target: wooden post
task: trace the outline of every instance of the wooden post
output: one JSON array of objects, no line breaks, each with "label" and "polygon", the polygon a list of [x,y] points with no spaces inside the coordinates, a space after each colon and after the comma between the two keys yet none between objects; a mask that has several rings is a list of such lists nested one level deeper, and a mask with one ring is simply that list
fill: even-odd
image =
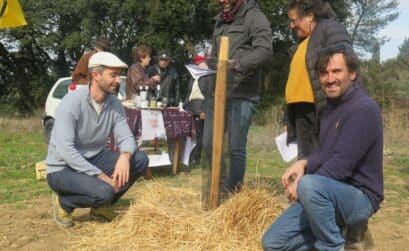
[{"label": "wooden post", "polygon": [[181,138],[179,137],[177,137],[175,141],[175,145],[173,157],[172,170],[173,175],[176,175],[178,173],[178,169],[180,160],[180,156],[181,142]]},{"label": "wooden post", "polygon": [[152,174],[152,170],[151,167],[148,167],[145,172],[145,179],[152,179],[153,178]]},{"label": "wooden post", "polygon": [[212,173],[210,195],[209,208],[214,210],[217,206],[217,201],[219,194],[219,186],[221,165],[223,140],[224,131],[225,113],[226,93],[227,67],[227,63],[229,51],[229,37],[221,37],[216,79],[214,107],[213,128],[212,155]]}]

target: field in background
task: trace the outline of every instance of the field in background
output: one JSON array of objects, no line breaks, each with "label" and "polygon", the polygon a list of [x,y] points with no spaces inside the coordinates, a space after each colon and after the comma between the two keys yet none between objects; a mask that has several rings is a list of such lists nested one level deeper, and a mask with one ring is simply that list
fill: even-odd
[{"label": "field in background", "polygon": [[[34,169],[34,164],[44,159],[46,155],[47,147],[43,140],[41,120],[41,115],[24,118],[11,116],[5,117],[0,117],[0,178],[4,181],[0,183],[0,204],[20,201],[30,198],[34,195],[40,195],[48,192],[44,184],[35,180]],[[282,110],[277,107],[273,107],[269,110],[257,115],[267,121],[263,126],[253,122],[248,138],[248,159],[247,178],[252,179],[258,176],[275,179],[281,176],[288,164],[282,161],[274,142],[274,137],[281,133],[282,127],[279,122],[282,116]],[[409,107],[390,104],[388,109],[384,110],[384,127],[385,145],[384,150],[385,174],[386,180],[390,175],[399,176],[408,182],[409,150]],[[408,184],[403,190],[398,193],[407,196],[409,188]],[[386,184],[388,186],[395,187],[397,186]]]}]

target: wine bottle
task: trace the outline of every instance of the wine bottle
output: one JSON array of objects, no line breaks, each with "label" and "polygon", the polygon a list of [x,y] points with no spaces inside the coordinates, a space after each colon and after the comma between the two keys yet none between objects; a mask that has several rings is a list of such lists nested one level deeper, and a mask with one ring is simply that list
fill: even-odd
[{"label": "wine bottle", "polygon": [[156,100],[155,89],[151,89],[149,93],[149,107],[152,108],[156,108],[157,104]]},{"label": "wine bottle", "polygon": [[160,88],[160,84],[158,84],[156,88],[156,103],[157,107],[162,107],[162,101]]},{"label": "wine bottle", "polygon": [[141,101],[146,101],[147,99],[147,90],[146,86],[140,86],[140,91]]}]

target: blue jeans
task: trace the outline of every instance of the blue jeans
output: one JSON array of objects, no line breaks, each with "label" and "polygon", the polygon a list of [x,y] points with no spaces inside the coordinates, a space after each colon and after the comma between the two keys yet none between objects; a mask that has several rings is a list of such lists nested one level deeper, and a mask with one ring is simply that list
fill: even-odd
[{"label": "blue jeans", "polygon": [[360,190],[351,185],[333,180],[327,177],[316,175],[305,175],[299,181],[297,191],[299,202],[293,204],[279,216],[271,226],[267,230],[262,238],[262,245],[264,250],[309,250],[315,248],[319,250],[343,250],[345,241],[342,234],[342,230],[347,226],[366,223],[374,210],[367,196]]},{"label": "blue jeans", "polygon": [[[95,208],[112,205],[127,191],[138,178],[144,174],[148,166],[149,160],[147,156],[142,152],[138,151],[131,157],[129,181],[119,189],[119,190],[116,194],[111,185],[105,182],[95,176],[91,176],[83,173],[79,173],[67,166],[61,171],[50,173],[47,176],[48,183],[52,190],[56,192],[59,196],[59,200],[62,207],[66,212],[71,212],[76,208]],[[116,162],[119,157],[119,153],[113,151],[105,150],[87,161],[99,168],[103,172],[110,177],[113,173],[115,168]]]},{"label": "blue jeans", "polygon": [[[230,162],[229,174],[226,178],[226,172],[227,174],[225,159],[222,159],[221,168],[221,184],[220,191],[225,192],[234,192],[241,187],[244,178],[246,165],[246,152],[247,136],[255,109],[255,105],[251,102],[244,100],[227,100],[225,118],[225,132],[227,132],[228,140],[227,145],[229,162]],[[211,169],[211,162],[213,127],[214,99],[205,100],[204,109],[206,115],[204,127],[203,144],[204,151],[208,160],[208,168]],[[208,177],[209,181],[212,177]]]}]

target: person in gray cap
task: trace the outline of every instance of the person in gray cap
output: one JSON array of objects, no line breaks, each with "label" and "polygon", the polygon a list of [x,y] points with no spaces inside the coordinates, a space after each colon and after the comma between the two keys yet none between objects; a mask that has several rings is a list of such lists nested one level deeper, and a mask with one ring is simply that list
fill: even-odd
[{"label": "person in gray cap", "polygon": [[[52,131],[46,161],[46,170],[48,184],[55,193],[52,197],[54,221],[61,226],[70,227],[74,225],[71,215],[75,208],[91,208],[90,214],[110,221],[115,215],[111,206],[126,192],[139,177],[145,173],[149,161],[146,155],[137,149],[136,141],[128,125],[123,106],[115,95],[120,85],[120,76],[122,69],[129,67],[111,52],[97,52],[90,58],[88,66],[91,79],[90,84],[66,95],[62,100],[56,111],[55,124]],[[111,133],[119,146],[120,152],[105,149],[107,138]]]},{"label": "person in gray cap", "polygon": [[179,77],[177,72],[175,68],[170,65],[171,55],[169,51],[165,50],[161,50],[157,55],[159,60],[157,64],[150,66],[147,70],[149,77],[156,76],[160,76],[160,94],[162,98],[163,103],[169,106],[177,106],[180,100],[180,90]]},{"label": "person in gray cap", "polygon": [[88,84],[90,80],[90,77],[88,73],[88,64],[89,60],[91,57],[93,55],[97,52],[106,51],[110,51],[111,45],[111,44],[110,40],[104,37],[100,36],[96,38],[95,45],[95,49],[89,52],[82,55],[76,66],[72,75],[72,79],[73,83],[80,84]]}]

